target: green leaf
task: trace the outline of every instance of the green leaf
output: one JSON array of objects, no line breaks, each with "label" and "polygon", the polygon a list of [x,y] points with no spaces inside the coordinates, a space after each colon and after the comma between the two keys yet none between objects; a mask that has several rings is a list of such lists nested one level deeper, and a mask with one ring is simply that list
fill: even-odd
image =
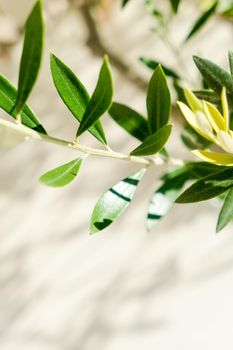
[{"label": "green leaf", "polygon": [[111,107],[109,111],[110,116],[111,116],[116,123],[117,123],[130,134],[141,141],[145,140],[145,138],[149,136],[149,131],[147,121],[142,115],[125,105],[118,103],[114,102]]},{"label": "green leaf", "polygon": [[232,78],[233,80],[233,51],[230,51],[229,54],[229,61],[230,69]]},{"label": "green leaf", "polygon": [[[0,108],[1,108],[10,115],[14,118],[16,118],[17,112],[16,114],[15,106],[17,95],[17,91],[16,89],[4,76],[0,75]],[[29,107],[28,105],[25,105],[21,113],[21,120],[24,125],[41,133],[46,134],[46,132],[39,120],[34,113]]]},{"label": "green leaf", "polygon": [[131,0],[122,0],[122,8],[126,6],[129,2]]},{"label": "green leaf", "polygon": [[93,234],[98,232],[104,229],[110,225],[123,213],[130,203],[135,193],[137,186],[145,173],[145,169],[143,169],[131,176],[124,179],[118,183],[101,196],[101,197],[97,203],[92,214],[90,228],[90,233]]},{"label": "green leaf", "polygon": [[[144,57],[140,57],[139,60],[147,67],[154,71],[160,64],[158,61],[153,60],[149,58]],[[176,79],[180,79],[180,76],[172,69],[162,64],[161,65],[163,70],[166,75],[167,76]]]},{"label": "green leaf", "polygon": [[155,70],[153,74],[149,83],[147,94],[147,101],[148,121],[151,134],[155,133],[157,131],[162,127],[168,123],[170,114],[171,106],[171,99],[169,90],[167,84],[166,77],[160,64]]},{"label": "green leaf", "polygon": [[169,138],[170,134],[171,134],[172,126],[170,125],[165,125],[152,135],[145,139],[145,141],[139,146],[130,153],[130,155],[135,156],[145,156],[154,154],[160,151],[164,146]]},{"label": "green leaf", "polygon": [[184,192],[176,201],[178,203],[192,203],[207,200],[215,197],[227,191],[233,187],[233,167],[229,167],[229,168],[222,170],[210,175],[203,178],[195,183]]},{"label": "green leaf", "polygon": [[201,178],[207,174],[211,174],[218,171],[219,167],[215,165],[210,164],[203,162],[194,162],[192,163],[188,163],[169,172],[162,177],[163,183],[161,187],[155,191],[150,200],[148,210],[146,226],[149,231],[155,227],[159,221],[163,219],[166,214],[170,211],[174,204],[177,198],[180,194],[185,184],[189,181]]},{"label": "green leaf", "polygon": [[226,197],[222,208],[220,212],[217,224],[216,231],[216,232],[220,232],[229,222],[233,220],[233,189],[231,189],[228,193]]},{"label": "green leaf", "polygon": [[77,137],[79,136],[97,122],[100,117],[106,112],[108,111],[112,103],[113,91],[113,85],[110,67],[109,62],[107,56],[105,56],[100,72],[98,80],[97,85],[91,98],[80,124],[79,128],[77,132]]},{"label": "green leaf", "polygon": [[[55,55],[51,54],[50,62],[52,75],[55,86],[61,98],[76,119],[80,122],[82,119],[88,105],[90,101],[89,95],[84,86],[77,77],[68,66],[67,66],[58,58]],[[94,125],[90,127],[88,131],[102,143],[106,144],[107,143],[101,122],[97,121]]]},{"label": "green leaf", "polygon": [[39,180],[44,184],[48,186],[55,187],[62,187],[69,184],[70,183],[75,179],[80,169],[80,168],[83,158],[77,158],[77,159],[58,167],[48,172],[41,176]]},{"label": "green leaf", "polygon": [[220,96],[216,94],[217,93],[213,91],[208,89],[202,89],[204,90],[193,91],[193,92],[199,100],[200,99],[205,100],[209,102],[214,104],[218,104],[222,102],[221,101]]},{"label": "green leaf", "polygon": [[147,220],[146,225],[149,231],[156,226],[156,225],[171,209],[175,201],[181,192],[184,185],[187,181],[193,178],[192,170],[190,165],[185,165],[169,172],[164,178],[162,186],[157,189],[154,193],[150,199],[147,216]]},{"label": "green leaf", "polygon": [[230,18],[230,20],[232,16],[233,18],[233,5],[231,1],[229,1],[229,3],[228,7],[224,9],[224,11],[220,14],[222,15]]},{"label": "green leaf", "polygon": [[153,0],[145,0],[145,4],[150,14],[151,14],[157,21],[158,19],[161,24],[164,22],[164,18],[163,14],[155,5]]},{"label": "green leaf", "polygon": [[208,148],[211,144],[211,142],[203,137],[194,130],[191,126],[187,124],[182,131],[181,135],[181,139],[185,146],[190,149],[192,150],[199,149],[204,149]]},{"label": "green leaf", "polygon": [[206,59],[201,58],[196,56],[193,57],[193,58],[196,65],[203,77],[209,87],[210,88],[219,94],[221,94],[222,88],[225,86],[228,92],[232,94],[233,94],[233,81],[230,74],[226,71],[214,63]]},{"label": "green leaf", "polygon": [[20,114],[21,111],[27,100],[36,81],[39,71],[41,63],[42,58],[43,44],[43,39],[44,29],[42,11],[42,5],[40,0],[35,3],[35,5],[27,20],[25,28],[25,34],[23,50],[20,65],[19,77],[18,86],[18,93],[16,103],[16,113]]},{"label": "green leaf", "polygon": [[176,12],[177,14],[179,6],[181,1],[179,0],[170,0],[170,3],[172,8],[175,14]]},{"label": "green leaf", "polygon": [[185,40],[186,41],[187,41],[197,33],[204,25],[208,20],[215,12],[216,9],[218,5],[218,1],[216,1],[207,11],[203,13],[195,23],[192,28]]}]

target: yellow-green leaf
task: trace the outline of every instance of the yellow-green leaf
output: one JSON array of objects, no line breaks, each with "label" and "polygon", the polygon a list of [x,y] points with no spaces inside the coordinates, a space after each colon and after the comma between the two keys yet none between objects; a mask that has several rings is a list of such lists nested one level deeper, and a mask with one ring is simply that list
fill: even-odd
[{"label": "yellow-green leaf", "polygon": [[70,183],[75,179],[80,169],[80,168],[83,158],[77,158],[77,159],[58,167],[48,172],[41,176],[39,180],[44,184],[48,186],[55,187],[62,187],[69,184]]}]

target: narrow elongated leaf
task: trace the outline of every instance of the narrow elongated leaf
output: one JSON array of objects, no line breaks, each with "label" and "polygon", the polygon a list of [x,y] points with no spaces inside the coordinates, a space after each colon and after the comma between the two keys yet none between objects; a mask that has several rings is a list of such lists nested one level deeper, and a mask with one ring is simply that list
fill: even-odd
[{"label": "narrow elongated leaf", "polygon": [[198,99],[202,99],[211,103],[216,104],[220,104],[221,100],[219,95],[215,94],[217,93],[213,91],[208,89],[202,89],[204,90],[193,91],[194,95],[195,94]]},{"label": "narrow elongated leaf", "polygon": [[[90,101],[90,98],[88,93],[84,86],[81,82],[68,66],[67,66],[58,58],[55,55],[51,54],[50,62],[52,75],[55,86],[61,98],[76,119],[81,123],[83,116]],[[100,121],[97,121],[94,125],[90,127],[88,131],[102,143],[106,144],[107,143],[105,135]]]},{"label": "narrow elongated leaf", "polygon": [[44,184],[48,186],[55,187],[62,187],[69,184],[70,183],[74,180],[78,173],[83,159],[81,157],[70,162],[56,168],[48,172],[41,176],[39,180]]},{"label": "narrow elongated leaf", "polygon": [[191,126],[187,124],[183,129],[181,135],[181,139],[183,143],[184,143],[186,147],[193,150],[198,149],[204,149],[210,146],[211,144],[211,142],[203,137],[194,130]]},{"label": "narrow elongated leaf", "polygon": [[97,122],[102,115],[107,111],[108,111],[112,103],[113,89],[113,85],[111,73],[109,63],[107,56],[105,56],[101,69],[98,80],[97,85],[92,96],[81,121],[80,126],[77,132],[77,137],[79,136]]},{"label": "narrow elongated leaf", "polygon": [[122,7],[124,7],[128,4],[130,0],[122,0]]},{"label": "narrow elongated leaf", "polygon": [[218,1],[216,1],[207,11],[202,14],[194,24],[186,39],[186,41],[187,41],[197,33],[204,25],[213,14],[214,14],[218,4]]},{"label": "narrow elongated leaf", "polygon": [[207,200],[215,197],[227,191],[233,187],[233,167],[227,169],[221,170],[215,173],[203,178],[195,183],[184,192],[176,201],[178,203],[192,203]]},{"label": "narrow elongated leaf", "polygon": [[229,64],[232,78],[233,80],[233,51],[230,51],[229,54]]},{"label": "narrow elongated leaf", "polygon": [[145,138],[149,136],[149,131],[147,122],[145,118],[140,114],[134,110],[125,105],[118,103],[114,102],[111,107],[109,111],[110,116],[114,119],[113,120],[130,134],[141,141],[145,140]]},{"label": "narrow elongated leaf", "polygon": [[[17,91],[16,89],[4,76],[0,75],[0,108],[1,108],[10,115],[14,118],[16,118],[17,112],[16,114],[15,106],[17,95]],[[24,125],[41,133],[46,134],[46,132],[39,120],[34,113],[29,107],[28,105],[25,105],[21,113],[21,120]]]},{"label": "narrow elongated leaf", "polygon": [[225,86],[228,92],[232,94],[233,94],[233,81],[230,74],[226,71],[214,63],[206,59],[201,58],[196,56],[193,57],[193,58],[196,65],[203,77],[209,87],[219,94],[221,94],[223,86],[224,87]]},{"label": "narrow elongated leaf", "polygon": [[18,87],[18,93],[16,103],[16,112],[18,115],[21,111],[29,96],[37,78],[39,70],[41,64],[43,47],[43,37],[44,29],[42,11],[42,7],[41,0],[38,0],[35,5],[27,20],[25,30],[25,34],[24,45],[21,59],[19,76]]},{"label": "narrow elongated leaf", "polygon": [[[140,57],[139,60],[147,67],[154,71],[160,64],[158,61],[153,60],[149,58],[144,57]],[[163,70],[166,75],[167,76],[176,79],[180,79],[180,76],[172,69],[162,64],[161,65]]]},{"label": "narrow elongated leaf", "polygon": [[157,189],[150,199],[147,216],[146,226],[149,231],[170,211],[175,201],[181,192],[184,185],[187,181],[193,178],[193,175],[191,167],[192,166],[186,165],[172,171],[164,178],[162,186]]},{"label": "narrow elongated leaf", "polygon": [[166,77],[160,64],[155,70],[153,74],[149,83],[147,94],[147,101],[148,121],[151,134],[155,133],[155,132],[168,123],[169,118],[170,114],[171,104],[171,99],[169,90],[167,84]]},{"label": "narrow elongated leaf", "polygon": [[152,135],[145,139],[145,141],[138,147],[130,153],[130,155],[137,156],[145,156],[154,154],[158,152],[163,148],[167,141],[171,133],[172,127],[171,125],[165,125]]},{"label": "narrow elongated leaf", "polygon": [[110,189],[104,194],[101,197],[97,203],[92,214],[90,228],[90,233],[93,234],[98,232],[104,229],[110,225],[123,213],[130,203],[133,197],[136,190],[137,186],[145,173],[145,168],[135,174],[122,180]]},{"label": "narrow elongated leaf", "polygon": [[222,208],[220,212],[217,224],[216,231],[216,232],[220,232],[227,224],[233,220],[233,189],[231,189],[228,193],[226,197]]},{"label": "narrow elongated leaf", "polygon": [[145,3],[146,7],[151,15],[157,20],[159,20],[160,23],[163,23],[164,22],[164,18],[163,14],[155,5],[154,1],[152,0],[145,0]]},{"label": "narrow elongated leaf", "polygon": [[170,0],[170,3],[172,8],[175,14],[176,13],[178,12],[178,10],[181,0]]},{"label": "narrow elongated leaf", "polygon": [[171,171],[163,176],[162,179],[163,182],[161,187],[155,191],[150,200],[148,209],[146,226],[149,231],[155,227],[159,221],[163,219],[166,214],[170,211],[174,204],[177,198],[180,194],[185,184],[189,181],[196,180],[202,178],[207,175],[213,174],[214,172],[219,171],[219,167],[214,165],[203,162],[195,162],[191,163],[188,163],[176,169]]}]

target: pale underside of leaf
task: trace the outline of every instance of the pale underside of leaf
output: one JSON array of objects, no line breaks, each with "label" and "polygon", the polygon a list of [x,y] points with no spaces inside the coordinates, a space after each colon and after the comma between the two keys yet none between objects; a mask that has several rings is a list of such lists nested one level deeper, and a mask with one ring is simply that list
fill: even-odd
[{"label": "pale underside of leaf", "polygon": [[139,183],[145,173],[145,169],[143,169],[131,176],[124,179],[118,183],[101,196],[94,209],[91,220],[90,229],[90,233],[93,234],[98,232],[106,228],[110,225],[123,213],[130,203],[133,197]]},{"label": "pale underside of leaf", "polygon": [[191,152],[203,161],[207,162],[221,166],[233,166],[233,155],[221,153],[211,152],[209,151],[195,150]]}]

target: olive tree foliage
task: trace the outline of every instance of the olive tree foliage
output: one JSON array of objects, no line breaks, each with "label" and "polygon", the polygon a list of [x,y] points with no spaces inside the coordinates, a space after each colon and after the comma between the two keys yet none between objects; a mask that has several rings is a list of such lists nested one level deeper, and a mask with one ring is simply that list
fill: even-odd
[{"label": "olive tree foliage", "polygon": [[[141,62],[152,71],[147,88],[145,101],[146,115],[114,99],[114,83],[108,56],[104,55],[94,91],[90,94],[83,83],[67,64],[54,54],[50,56],[51,73],[55,88],[61,99],[77,122],[76,137],[71,140],[64,140],[50,134],[37,115],[28,104],[28,99],[36,83],[43,57],[44,27],[42,0],[38,0],[30,12],[25,25],[24,40],[18,77],[18,84],[16,88],[5,76],[0,75],[0,107],[15,120],[10,121],[0,118],[0,126],[4,135],[10,137],[12,143],[16,144],[29,138],[52,143],[78,151],[79,156],[41,175],[39,181],[45,185],[58,188],[69,184],[76,179],[86,158],[90,156],[97,156],[101,158],[108,157],[137,164],[138,170],[115,184],[100,196],[94,208],[90,221],[90,233],[94,234],[107,228],[124,212],[131,202],[140,183],[149,168],[155,168],[167,164],[166,171],[160,179],[160,184],[150,196],[146,217],[146,228],[152,230],[169,211],[175,203],[192,203],[216,198],[223,203],[216,227],[217,233],[233,220],[233,132],[232,128],[233,102],[233,53],[229,51],[229,69],[226,70],[206,58],[194,56],[194,64],[202,77],[203,83],[199,90],[192,91],[182,84],[185,78],[180,76],[174,68],[168,67],[154,58],[140,57]],[[111,149],[108,143],[108,138],[101,119],[107,113],[129,136],[138,139],[138,146],[127,155]],[[173,112],[172,100],[178,100],[180,118],[183,122],[183,129],[180,136],[183,143],[196,157],[196,161],[188,161],[172,157],[166,145],[174,129],[171,119]],[[201,13],[187,33],[184,44],[195,36],[213,16],[223,16],[228,18],[233,15],[233,6],[231,1],[223,6],[220,1],[201,1]],[[165,35],[170,22],[182,9],[182,0],[167,0],[171,10],[170,18],[151,0],[145,0],[145,10],[149,10],[155,21],[155,31]],[[90,133],[99,143],[99,148],[92,148],[79,142],[83,133]],[[122,10],[137,0],[122,0]],[[171,97],[171,82],[177,95]]]}]

